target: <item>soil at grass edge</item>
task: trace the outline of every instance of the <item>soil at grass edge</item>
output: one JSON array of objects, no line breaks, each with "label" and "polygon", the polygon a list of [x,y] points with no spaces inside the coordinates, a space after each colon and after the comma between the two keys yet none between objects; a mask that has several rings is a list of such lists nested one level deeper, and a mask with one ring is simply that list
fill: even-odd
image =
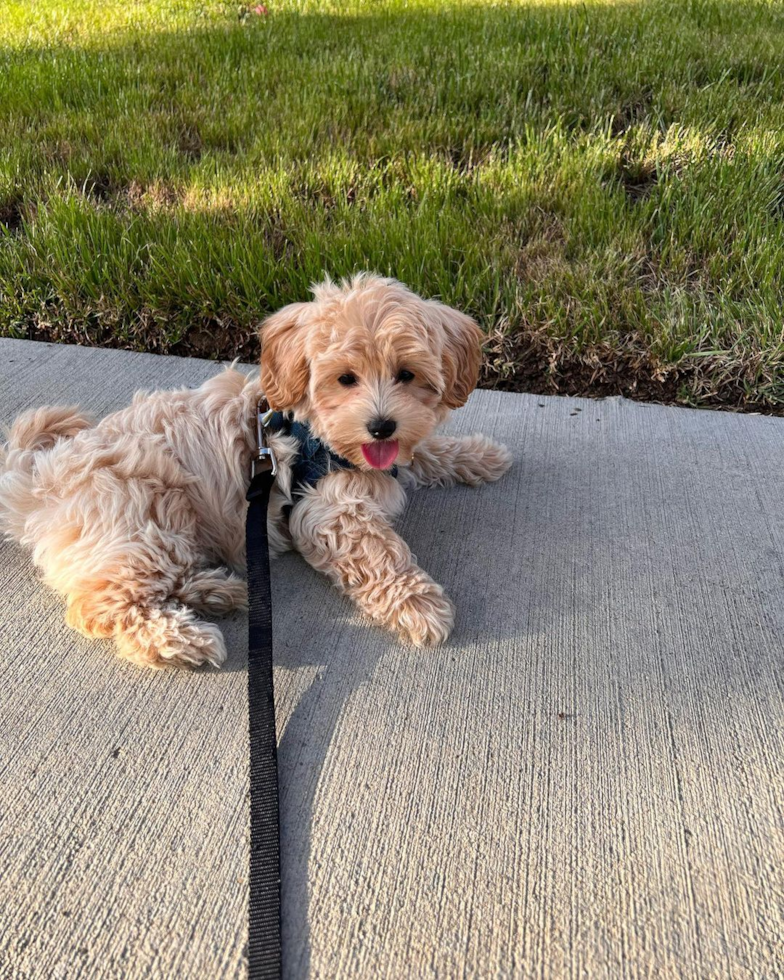
[{"label": "soil at grass edge", "polygon": [[[741,385],[726,387],[723,396],[704,396],[697,399],[689,396],[689,383],[693,375],[688,369],[672,369],[662,376],[652,365],[638,358],[632,363],[609,363],[605,357],[599,361],[594,358],[588,363],[575,355],[559,358],[554,366],[550,353],[533,345],[512,371],[495,368],[490,358],[484,360],[478,388],[541,395],[559,395],[599,399],[619,395],[636,401],[784,417],[784,406],[747,399]],[[36,341],[66,343],[226,361],[238,358],[248,363],[258,360],[260,348],[256,335],[217,323],[197,330],[176,344],[161,346],[153,342],[148,346],[130,343],[119,338],[103,336],[99,339],[87,337],[82,333],[36,328],[28,330],[28,338]]]}]

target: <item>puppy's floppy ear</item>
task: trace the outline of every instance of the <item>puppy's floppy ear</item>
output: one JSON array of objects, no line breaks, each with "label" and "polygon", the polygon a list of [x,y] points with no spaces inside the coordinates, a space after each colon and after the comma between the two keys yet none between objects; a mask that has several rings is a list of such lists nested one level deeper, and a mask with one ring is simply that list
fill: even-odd
[{"label": "puppy's floppy ear", "polygon": [[261,328],[261,388],[271,408],[278,410],[293,409],[306,395],[309,379],[309,365],[306,353],[309,303],[296,303],[285,307],[265,320]]},{"label": "puppy's floppy ear", "polygon": [[458,408],[464,405],[477,383],[481,359],[482,333],[474,320],[456,310],[435,301],[429,301],[431,312],[435,314],[444,334],[443,365],[445,388],[441,403],[451,409]]}]

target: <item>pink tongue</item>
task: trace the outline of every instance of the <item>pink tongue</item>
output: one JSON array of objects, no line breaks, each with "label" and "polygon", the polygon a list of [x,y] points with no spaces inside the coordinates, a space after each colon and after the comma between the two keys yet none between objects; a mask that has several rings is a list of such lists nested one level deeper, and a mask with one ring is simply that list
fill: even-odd
[{"label": "pink tongue", "polygon": [[398,454],[399,447],[397,441],[373,441],[375,442],[363,444],[361,448],[365,459],[371,467],[378,469],[386,469],[392,465]]}]

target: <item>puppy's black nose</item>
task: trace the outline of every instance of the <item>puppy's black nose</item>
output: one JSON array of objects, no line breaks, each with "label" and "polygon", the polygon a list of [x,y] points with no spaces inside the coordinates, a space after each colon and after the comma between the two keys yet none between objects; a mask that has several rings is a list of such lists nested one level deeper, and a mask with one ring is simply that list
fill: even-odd
[{"label": "puppy's black nose", "polygon": [[367,428],[371,435],[376,439],[387,439],[392,436],[396,429],[396,421],[389,419],[376,419],[368,424]]}]

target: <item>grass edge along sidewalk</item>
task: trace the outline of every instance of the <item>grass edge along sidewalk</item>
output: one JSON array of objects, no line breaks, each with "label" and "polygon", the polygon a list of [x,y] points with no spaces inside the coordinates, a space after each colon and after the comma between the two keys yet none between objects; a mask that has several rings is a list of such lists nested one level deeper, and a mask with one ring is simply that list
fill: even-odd
[{"label": "grass edge along sidewalk", "polygon": [[35,5],[8,3],[0,32],[0,334],[211,357],[255,356],[257,322],[269,311],[306,296],[309,282],[366,268],[396,276],[424,295],[437,296],[477,317],[487,335],[483,385],[516,390],[611,394],[781,413],[784,409],[782,298],[784,294],[784,7],[761,0],[649,0],[639,3],[466,3],[461,0],[335,4],[288,0],[262,7],[152,0],[133,5],[79,0],[65,8],[44,0]]}]

